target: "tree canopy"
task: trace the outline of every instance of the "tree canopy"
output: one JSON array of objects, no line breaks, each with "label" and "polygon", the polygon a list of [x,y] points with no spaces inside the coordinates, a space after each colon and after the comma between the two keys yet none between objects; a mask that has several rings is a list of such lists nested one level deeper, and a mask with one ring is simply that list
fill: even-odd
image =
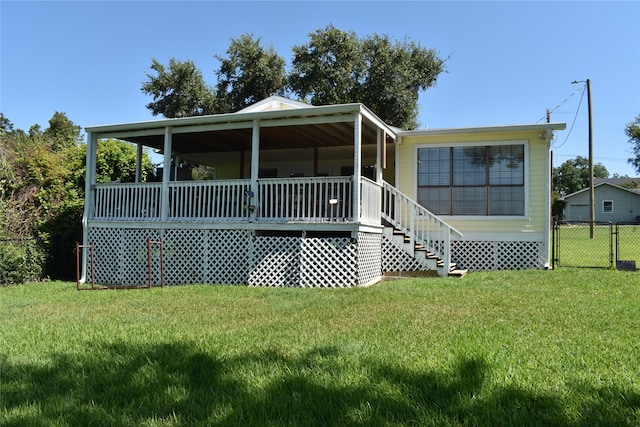
[{"label": "tree canopy", "polygon": [[294,55],[289,81],[290,89],[300,97],[314,104],[325,104],[362,102],[389,124],[407,129],[417,128],[418,104],[419,93],[434,85],[439,74],[444,71],[444,60],[438,57],[437,52],[423,47],[418,43],[407,40],[395,41],[388,36],[375,34],[364,38],[358,38],[355,33],[342,31],[331,26],[310,34],[311,42],[293,48]]},{"label": "tree canopy", "polygon": [[220,67],[216,74],[218,80],[216,93],[223,111],[237,111],[274,94],[283,95],[286,82],[286,77],[284,69],[285,60],[277,54],[273,48],[264,49],[260,44],[260,39],[253,39],[248,33],[236,38],[232,38],[231,43],[226,53],[226,57],[214,55],[220,62]]},{"label": "tree canopy", "polygon": [[160,114],[168,118],[204,115],[220,112],[216,104],[216,99],[211,88],[206,85],[202,73],[192,61],[181,61],[171,58],[167,67],[153,58],[151,68],[157,75],[147,74],[149,80],[143,83],[142,92],[153,97],[153,101],[146,105],[153,115]]},{"label": "tree canopy", "polygon": [[[73,256],[74,243],[81,240],[81,224],[84,195],[86,145],[82,143],[81,128],[73,123],[64,113],[55,112],[44,131],[38,124],[31,126],[28,132],[14,128],[13,124],[0,113],[0,216],[3,220],[0,230],[0,284],[33,280],[42,276],[70,279],[75,274]],[[130,144],[115,140],[99,140],[98,145],[97,177],[99,182],[118,180],[131,182],[135,176],[136,149]],[[143,176],[152,172],[151,162],[146,152],[142,158]]]},{"label": "tree canopy", "polygon": [[640,174],[640,115],[637,115],[635,120],[627,124],[625,131],[626,134],[629,138],[629,142],[632,146],[632,153],[633,157],[628,160],[631,165],[635,168],[636,172]]},{"label": "tree canopy", "polygon": [[[553,185],[554,191],[558,192],[562,197],[588,187],[590,183],[589,172],[589,163],[588,158],[579,156],[574,159],[567,160],[558,167],[553,169]],[[598,163],[593,166],[594,172],[594,178],[609,178],[609,173],[604,165]]]},{"label": "tree canopy", "polygon": [[309,34],[309,42],[292,47],[292,60],[290,70],[285,72],[285,60],[271,48],[263,48],[259,39],[247,34],[232,39],[225,56],[215,55],[221,65],[215,72],[218,81],[214,88],[207,86],[202,75],[193,62],[170,59],[168,68],[153,58],[151,68],[155,73],[147,74],[148,80],[144,82],[141,90],[154,98],[146,107],[155,115],[171,117],[233,112],[274,94],[289,96],[317,105],[362,102],[383,120],[392,125],[409,129],[417,127],[419,93],[434,85],[439,74],[444,71],[445,60],[441,59],[435,50],[425,48],[419,43],[407,40],[397,41],[386,35],[371,35],[360,39],[354,32],[342,31],[330,25]]}]

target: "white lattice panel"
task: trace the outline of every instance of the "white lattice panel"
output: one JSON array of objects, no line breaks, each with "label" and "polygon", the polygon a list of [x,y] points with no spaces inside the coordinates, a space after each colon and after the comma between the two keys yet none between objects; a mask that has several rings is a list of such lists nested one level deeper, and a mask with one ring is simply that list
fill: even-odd
[{"label": "white lattice panel", "polygon": [[[146,229],[91,228],[89,228],[89,240],[94,246],[94,271],[96,284],[112,286],[139,286],[148,284],[147,251],[147,239],[158,240],[160,236],[158,230]],[[154,275],[154,279],[159,284],[159,277]]]},{"label": "white lattice panel", "polygon": [[382,255],[382,234],[366,233],[359,232],[358,235],[358,286],[367,285],[381,278],[382,272],[382,263],[381,259]]},{"label": "white lattice panel", "polygon": [[207,273],[209,266],[209,253],[208,236],[209,230],[195,229],[169,229],[165,230],[163,242],[164,260],[164,272],[166,284],[185,284],[206,283]]},{"label": "white lattice panel", "polygon": [[412,271],[425,270],[426,266],[407,252],[386,235],[382,235],[381,241],[382,253],[382,263],[381,267],[383,272]]},{"label": "white lattice panel", "polygon": [[357,247],[348,237],[337,237],[317,238],[305,238],[302,246],[301,263],[300,286],[307,287],[350,287],[358,285],[357,259]]},{"label": "white lattice panel", "polygon": [[209,260],[207,276],[203,283],[228,284],[246,284],[249,276],[249,255],[251,240],[250,232],[245,230],[208,230],[208,251],[207,255]]},{"label": "white lattice panel", "polygon": [[501,270],[534,269],[544,268],[544,258],[543,249],[544,245],[540,242],[498,241],[454,241],[452,244],[452,261],[456,262],[459,268],[467,269],[471,271]]},{"label": "white lattice panel", "polygon": [[285,286],[297,286],[300,281],[300,257],[301,237],[279,236],[255,236],[252,241],[250,250],[251,266],[248,280],[248,284],[254,286],[278,287]]},{"label": "white lattice panel", "polygon": [[[253,236],[250,231],[240,230],[187,229],[138,229],[101,227],[90,227],[89,237],[95,248],[95,273],[96,283],[112,286],[140,286],[148,284],[147,239],[163,242],[164,285],[205,283],[226,284],[248,284],[256,286],[352,287],[371,283],[380,277],[382,268],[382,234],[360,233],[355,241],[348,237],[317,237],[295,236]],[[152,284],[160,284],[159,246],[151,246]]]}]

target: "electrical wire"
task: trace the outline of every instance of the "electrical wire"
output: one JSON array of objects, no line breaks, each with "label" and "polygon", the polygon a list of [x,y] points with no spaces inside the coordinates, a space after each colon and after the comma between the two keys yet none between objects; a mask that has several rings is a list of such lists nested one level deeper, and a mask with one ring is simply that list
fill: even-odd
[{"label": "electrical wire", "polygon": [[[550,114],[557,110],[557,109],[565,103],[574,95],[578,92],[580,91],[584,91],[584,86],[582,87],[577,89],[568,96],[560,103],[554,108],[551,110],[549,110],[548,114]],[[536,123],[540,123],[541,121],[545,120],[547,116],[545,115],[536,122]]]},{"label": "electrical wire", "polygon": [[567,135],[564,140],[561,144],[556,146],[554,144],[553,148],[561,148],[567,141],[574,127],[584,96],[584,94],[586,90],[586,85],[581,88],[582,92],[578,106],[572,123]]}]

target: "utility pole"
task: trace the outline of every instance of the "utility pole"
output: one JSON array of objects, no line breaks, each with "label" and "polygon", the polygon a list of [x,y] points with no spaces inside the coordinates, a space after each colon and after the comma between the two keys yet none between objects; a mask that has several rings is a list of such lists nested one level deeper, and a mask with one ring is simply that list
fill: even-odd
[{"label": "utility pole", "polygon": [[594,174],[593,159],[593,138],[592,115],[591,80],[586,78],[586,81],[573,81],[572,84],[583,82],[587,83],[586,84],[588,100],[588,126],[589,148],[588,147],[589,154],[588,156],[589,160],[589,184],[590,206],[590,238],[594,239],[595,207]]}]

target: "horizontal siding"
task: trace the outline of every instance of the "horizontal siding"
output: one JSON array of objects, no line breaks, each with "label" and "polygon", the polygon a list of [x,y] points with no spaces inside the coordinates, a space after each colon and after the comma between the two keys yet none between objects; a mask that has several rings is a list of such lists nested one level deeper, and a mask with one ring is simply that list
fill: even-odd
[{"label": "horizontal siding", "polygon": [[458,220],[453,217],[445,219],[448,223],[464,233],[477,233],[490,235],[503,234],[532,234],[538,236],[546,232],[548,226],[546,222],[549,196],[547,184],[547,162],[548,144],[540,140],[537,134],[533,132],[524,133],[520,132],[499,133],[431,136],[404,137],[398,149],[399,168],[398,173],[398,188],[412,197],[416,199],[417,169],[415,154],[416,146],[444,145],[468,142],[472,143],[481,142],[492,143],[502,141],[528,141],[528,178],[526,182],[529,186],[528,215],[527,219],[508,219],[502,218],[493,220],[489,217],[480,217],[476,219],[462,219]]}]

